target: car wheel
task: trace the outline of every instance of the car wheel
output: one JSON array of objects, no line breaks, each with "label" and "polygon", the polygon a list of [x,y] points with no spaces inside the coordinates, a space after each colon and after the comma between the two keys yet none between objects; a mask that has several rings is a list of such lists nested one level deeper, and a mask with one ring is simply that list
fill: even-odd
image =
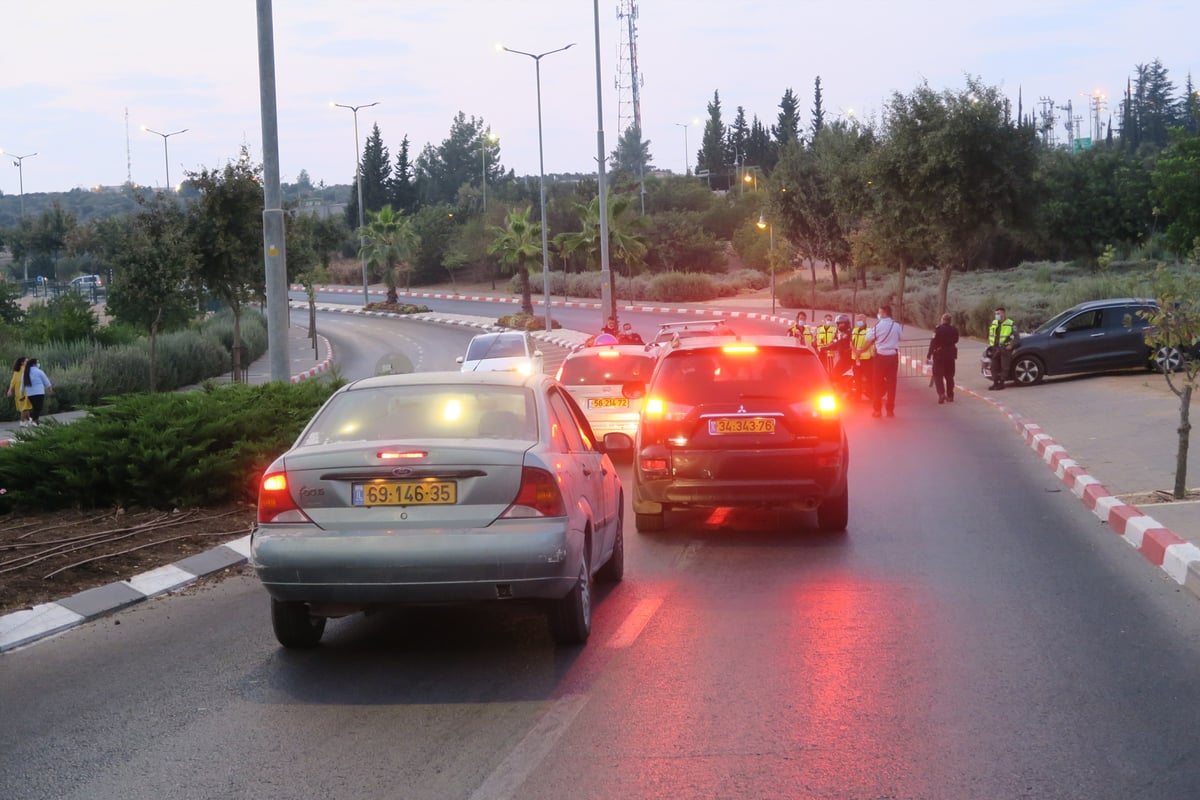
[{"label": "car wheel", "polygon": [[326,624],[326,618],[310,615],[307,604],[300,602],[287,602],[271,599],[271,615],[274,632],[278,641],[282,646],[290,648],[312,648],[318,644],[323,634]]},{"label": "car wheel", "polygon": [[1016,384],[1024,386],[1039,384],[1044,380],[1044,367],[1041,361],[1033,356],[1018,356],[1012,366],[1013,378]]},{"label": "car wheel", "polygon": [[1158,372],[1170,371],[1171,372],[1178,372],[1183,366],[1183,355],[1179,348],[1170,346],[1160,346],[1155,352],[1150,368]]},{"label": "car wheel", "polygon": [[663,512],[646,514],[640,513],[635,513],[635,524],[639,533],[658,532],[665,530],[665,515]]},{"label": "car wheel", "polygon": [[588,547],[585,543],[576,583],[565,597],[553,603],[548,616],[548,621],[552,637],[558,644],[575,645],[586,643],[590,633],[592,608],[591,581]]},{"label": "car wheel", "polygon": [[[618,583],[623,579],[624,563],[623,514],[618,512],[612,552],[608,561],[597,571],[596,578],[601,581],[609,583]],[[623,495],[617,508],[623,509]]]},{"label": "car wheel", "polygon": [[817,509],[817,519],[819,529],[824,532],[841,532],[846,530],[848,523],[848,485],[843,485],[842,490],[839,494],[826,498]]}]

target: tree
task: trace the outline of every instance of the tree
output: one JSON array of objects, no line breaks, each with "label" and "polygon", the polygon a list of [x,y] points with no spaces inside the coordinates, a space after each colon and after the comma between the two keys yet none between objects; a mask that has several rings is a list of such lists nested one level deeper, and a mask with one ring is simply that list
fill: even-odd
[{"label": "tree", "polygon": [[1148,144],[1161,149],[1168,145],[1168,130],[1181,122],[1178,115],[1178,107],[1173,96],[1176,88],[1168,76],[1168,71],[1158,58],[1149,64],[1138,64],[1135,69],[1134,91],[1132,101],[1133,128],[1138,145]]},{"label": "tree", "polygon": [[356,177],[346,207],[346,224],[352,230],[357,228],[359,219],[358,200],[358,180],[362,182],[362,198],[364,213],[378,210],[388,203],[391,169],[389,151],[384,145],[378,124],[374,124],[364,146],[359,167],[359,173]]},{"label": "tree", "polygon": [[234,324],[232,348],[233,373],[239,381],[242,373],[240,324],[243,306],[248,303],[265,300],[265,271],[262,252],[264,199],[261,184],[261,168],[251,165],[247,148],[243,145],[239,159],[226,164],[224,168],[186,173],[198,194],[188,209],[189,229],[197,258],[192,282],[225,303],[231,309]]},{"label": "tree", "polygon": [[756,165],[768,172],[773,168],[776,162],[776,148],[769,133],[763,123],[755,116],[752,120],[746,142],[745,163],[751,165]]},{"label": "tree", "polygon": [[[1190,402],[1200,377],[1200,361],[1193,346],[1187,344],[1200,341],[1200,279],[1191,274],[1178,276],[1161,269],[1156,272],[1154,281],[1157,309],[1145,315],[1148,323],[1144,339],[1154,352],[1175,355],[1179,358],[1159,358],[1158,362],[1170,389],[1179,399],[1179,420],[1175,479],[1172,495],[1178,500],[1187,497],[1187,468],[1190,437]],[[1179,372],[1172,372],[1177,364]]]},{"label": "tree", "polygon": [[772,177],[773,186],[779,189],[771,193],[769,206],[771,215],[777,221],[777,226],[787,239],[797,243],[802,254],[812,260],[822,261],[830,267],[834,289],[838,289],[838,266],[847,263],[850,257],[849,241],[841,227],[831,183],[831,176],[824,172],[814,150],[804,148],[796,141],[784,148],[782,157]]},{"label": "tree", "polygon": [[390,205],[386,205],[377,212],[368,212],[368,222],[358,232],[364,243],[359,255],[369,263],[382,268],[387,291],[386,302],[391,305],[398,302],[396,267],[403,264],[406,274],[411,274],[412,266],[409,262],[419,243],[419,239],[413,229],[410,219],[394,212]]},{"label": "tree", "polygon": [[491,254],[499,256],[503,273],[516,273],[520,278],[522,312],[528,316],[533,314],[530,286],[529,271],[532,265],[540,262],[542,255],[540,224],[529,219],[531,207],[527,206],[523,211],[513,210],[508,214],[504,227],[492,226],[494,240],[487,250]]},{"label": "tree", "polygon": [[787,88],[779,104],[780,111],[778,115],[776,124],[771,131],[774,143],[780,151],[788,144],[799,141],[799,124],[798,101],[792,89]]},{"label": "tree", "polygon": [[652,165],[652,161],[649,149],[650,141],[642,139],[641,129],[631,124],[619,137],[616,149],[610,154],[610,163],[615,178],[619,173],[634,179],[642,178]]},{"label": "tree", "polygon": [[413,214],[420,205],[419,189],[416,183],[414,168],[409,159],[410,140],[405,136],[402,141],[388,185],[388,204],[400,213]]},{"label": "tree", "polygon": [[[463,112],[459,111],[452,122],[448,136],[436,149],[432,144],[426,145],[416,162],[416,171],[422,187],[424,202],[432,204],[441,203],[454,204],[462,184],[475,185],[480,183],[483,168],[480,148],[481,138],[486,135],[486,127],[483,120],[473,116],[468,120]],[[499,159],[499,143],[488,143],[488,177],[499,177],[504,171]]]},{"label": "tree", "polygon": [[750,133],[750,129],[746,119],[744,107],[738,105],[734,121],[727,129],[727,150],[733,154],[735,162],[743,167],[750,162],[747,161],[747,149]]},{"label": "tree", "polygon": [[157,392],[157,339],[159,334],[181,327],[196,314],[196,293],[189,279],[196,267],[195,249],[189,235],[187,214],[179,204],[164,194],[145,200],[142,212],[127,218],[113,218],[103,221],[106,256],[114,268],[106,303],[108,311],[114,318],[140,329],[148,335],[150,347],[149,370],[149,392]]},{"label": "tree", "polygon": [[705,170],[710,177],[710,186],[712,176],[725,176],[726,167],[731,160],[726,150],[726,132],[721,117],[719,92],[714,91],[713,99],[707,105],[709,116],[705,124],[701,148],[697,155],[697,171]]},{"label": "tree", "polygon": [[[644,238],[638,231],[644,218],[631,215],[631,201],[627,196],[609,195],[607,227],[609,256],[613,264],[623,264],[630,269],[641,264],[647,250]],[[568,254],[582,253],[589,268],[600,268],[602,238],[601,234],[599,197],[595,196],[587,205],[577,204],[576,208],[581,225],[581,231],[559,234],[554,241],[561,251]],[[611,269],[609,277],[613,307],[605,310],[607,317],[616,316],[615,299],[615,269]]]},{"label": "tree", "polygon": [[821,85],[821,77],[817,76],[814,82],[814,104],[812,110],[812,119],[810,127],[812,139],[814,141],[823,128],[825,120],[825,114],[823,104],[823,97]]},{"label": "tree", "polygon": [[1166,237],[1173,252],[1184,257],[1200,251],[1200,142],[1200,138],[1183,136],[1181,132],[1177,131],[1172,134],[1170,145],[1157,160],[1152,173],[1153,189],[1152,194],[1157,210],[1168,219]]}]

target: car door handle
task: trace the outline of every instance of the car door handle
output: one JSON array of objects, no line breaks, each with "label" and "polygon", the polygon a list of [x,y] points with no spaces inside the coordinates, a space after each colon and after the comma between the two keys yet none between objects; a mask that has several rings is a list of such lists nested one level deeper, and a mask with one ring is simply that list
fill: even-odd
[{"label": "car door handle", "polygon": [[582,471],[585,476],[589,476],[592,474],[592,470],[588,467],[583,465],[582,470]]},{"label": "car door handle", "polygon": [[1103,332],[1099,332],[1091,334],[1091,338],[1095,338],[1104,336],[1106,334]]}]

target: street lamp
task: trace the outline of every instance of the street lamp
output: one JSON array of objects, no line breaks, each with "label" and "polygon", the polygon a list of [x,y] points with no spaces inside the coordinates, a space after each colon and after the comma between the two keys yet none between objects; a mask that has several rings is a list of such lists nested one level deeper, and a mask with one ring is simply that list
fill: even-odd
[{"label": "street lamp", "polygon": [[486,212],[487,199],[486,188],[486,179],[487,175],[486,168],[486,156],[487,146],[496,142],[498,138],[489,132],[481,136],[481,150],[482,180],[481,184],[482,188],[482,201],[483,211]]},{"label": "street lamp", "polygon": [[756,224],[760,230],[767,230],[769,234],[769,256],[768,260],[770,272],[771,286],[771,291],[772,315],[776,314],[776,295],[775,272],[775,265],[773,255],[773,226],[766,222],[764,215],[760,214],[760,218]]},{"label": "street lamp", "polygon": [[[691,174],[690,171],[690,157],[689,153],[687,132],[688,132],[689,123],[673,123],[677,126],[682,127],[684,131],[685,175]],[[698,119],[689,124],[693,125],[698,124]]]},{"label": "street lamp", "polygon": [[364,220],[363,196],[361,170],[358,145],[359,140],[357,114],[360,109],[372,107],[378,105],[378,101],[368,104],[354,106],[336,103],[331,101],[329,106],[348,109],[352,111],[354,119],[354,133],[357,195],[358,201],[360,256],[363,282],[364,306],[369,305],[368,277],[364,251],[365,243],[363,234]]},{"label": "street lamp", "polygon": [[[24,215],[23,190],[23,159],[37,156],[36,152],[20,156],[7,153],[2,149],[0,149],[0,154],[12,159],[14,166],[18,168],[19,172],[20,206],[20,219],[23,223]],[[24,260],[24,280],[28,282],[28,253]]]},{"label": "street lamp", "polygon": [[539,149],[539,186],[544,285],[545,305],[545,325],[547,331],[552,331],[550,282],[548,256],[548,240],[545,197],[543,143],[541,107],[540,72],[540,60],[547,55],[564,51],[574,46],[574,42],[563,47],[538,54],[534,54],[517,50],[501,45],[500,50],[529,57],[534,61],[537,90],[537,106]]},{"label": "street lamp", "polygon": [[753,183],[753,192],[757,193],[757,176],[756,167],[747,167],[744,175],[743,176],[743,183]]},{"label": "street lamp", "polygon": [[167,141],[169,137],[186,132],[189,129],[184,129],[165,134],[151,129],[144,125],[141,126],[143,131],[158,135],[163,138],[164,150],[164,162],[166,177],[166,190],[170,192],[171,186],[169,176],[169,170],[168,147]]}]

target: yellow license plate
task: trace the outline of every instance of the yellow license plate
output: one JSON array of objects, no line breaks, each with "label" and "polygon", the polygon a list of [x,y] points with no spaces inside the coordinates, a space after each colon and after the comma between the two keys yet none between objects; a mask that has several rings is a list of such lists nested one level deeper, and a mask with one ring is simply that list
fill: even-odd
[{"label": "yellow license plate", "polygon": [[611,398],[593,398],[588,400],[588,409],[618,408],[629,408],[629,399],[622,397],[619,398],[613,397]]},{"label": "yellow license plate", "polygon": [[456,483],[452,481],[383,481],[361,484],[354,484],[352,488],[352,505],[357,506],[397,506],[455,504],[457,498]]},{"label": "yellow license plate", "polygon": [[771,434],[775,432],[775,418],[747,417],[745,418],[721,418],[709,420],[708,427],[710,435],[739,434]]}]

